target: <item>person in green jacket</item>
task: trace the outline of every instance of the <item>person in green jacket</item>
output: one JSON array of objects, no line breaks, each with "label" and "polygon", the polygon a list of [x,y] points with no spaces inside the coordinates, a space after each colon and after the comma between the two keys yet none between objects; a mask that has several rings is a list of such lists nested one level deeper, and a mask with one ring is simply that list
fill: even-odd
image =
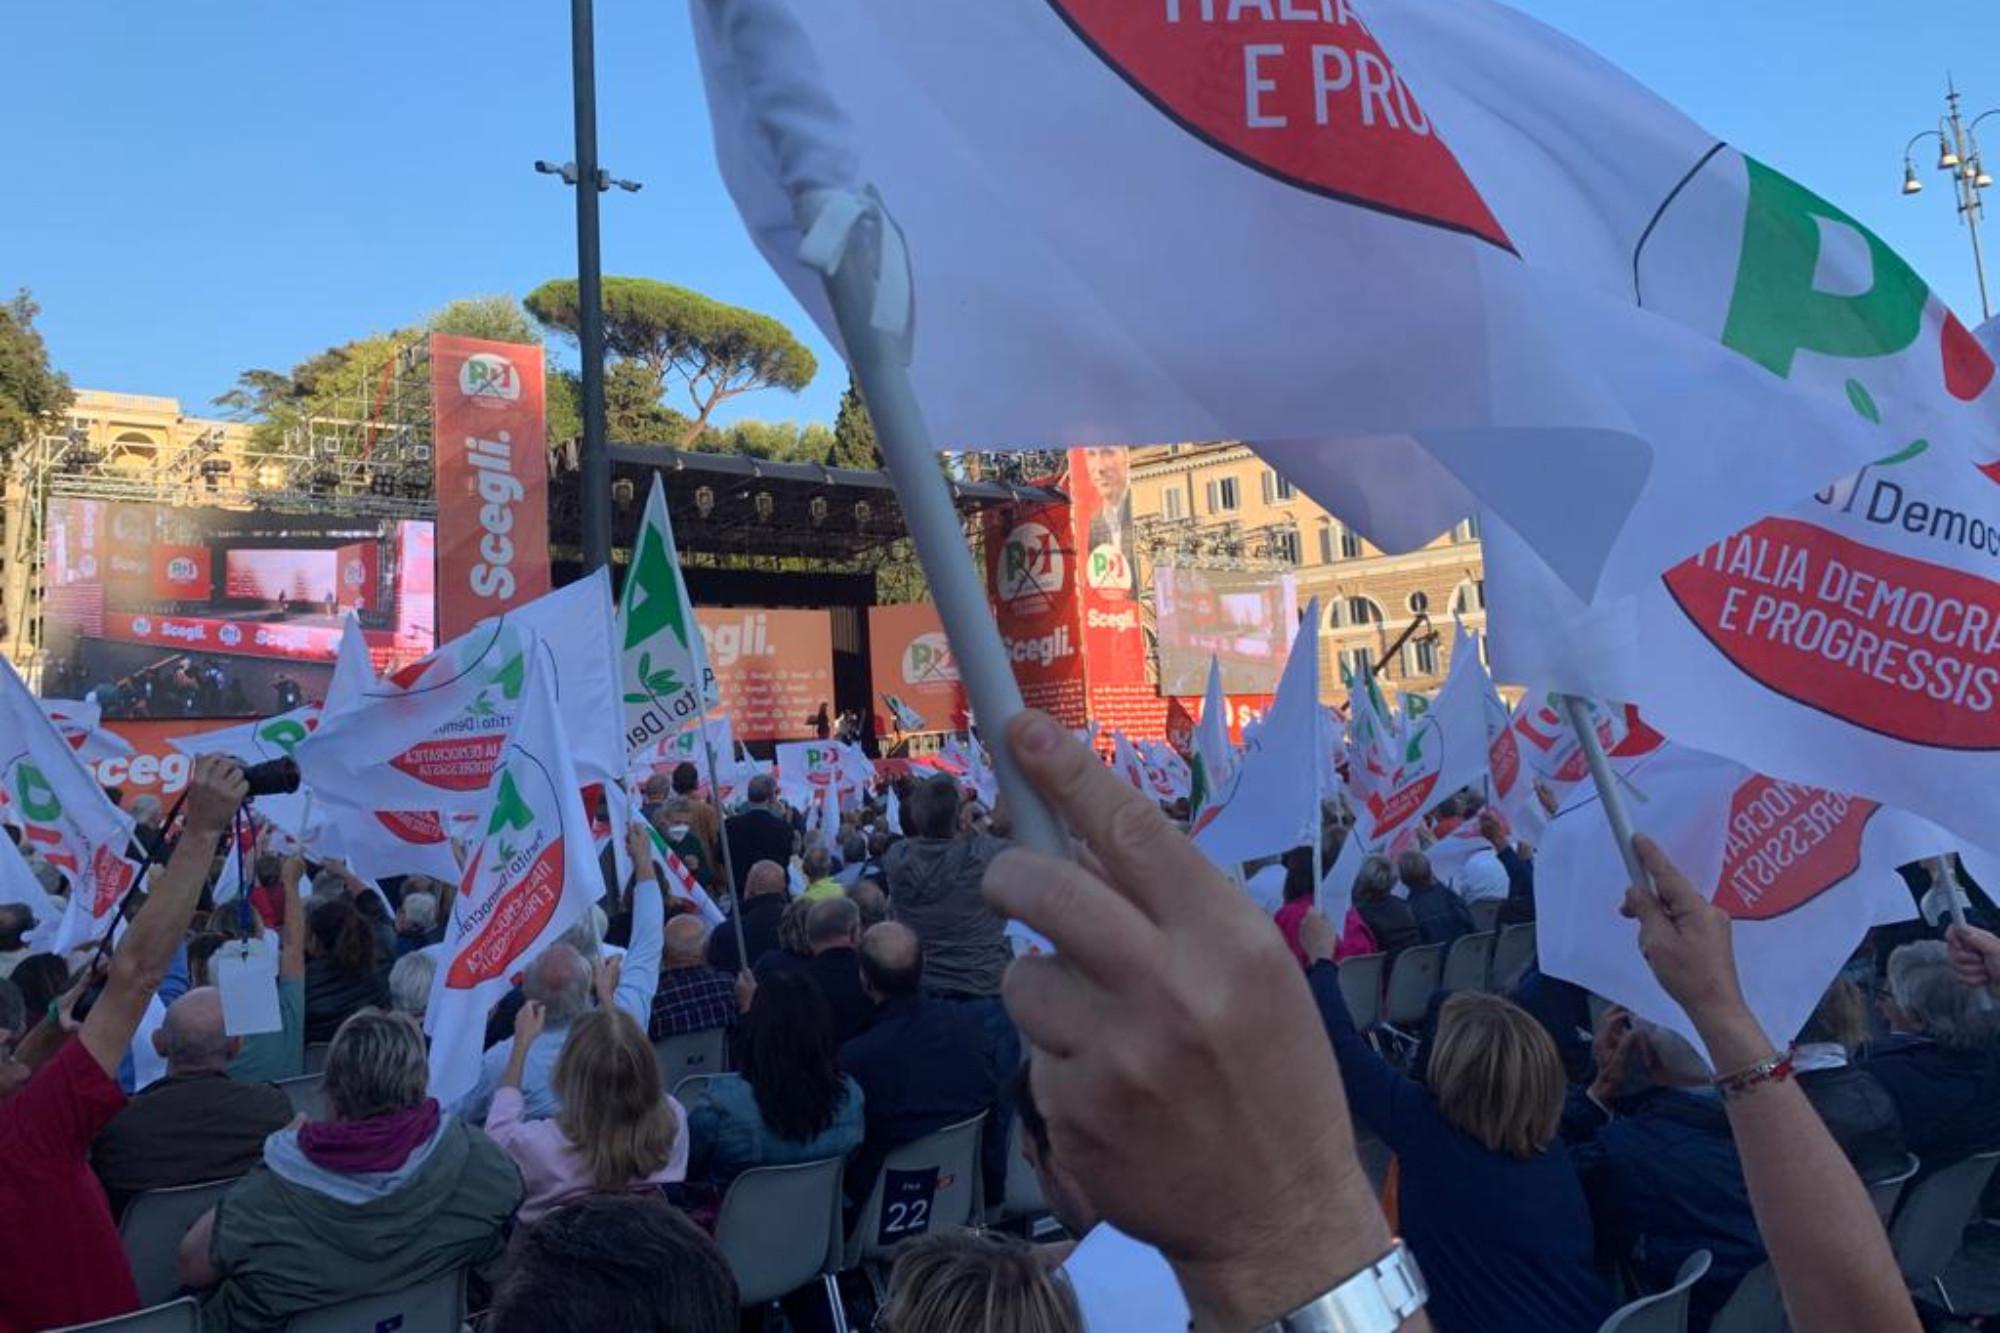
[{"label": "person in green jacket", "polygon": [[504,1251],[507,1225],[523,1197],[522,1179],[510,1158],[481,1131],[443,1113],[427,1089],[427,1054],[421,1031],[408,1015],[361,1009],[341,1024],[328,1053],[323,1086],[331,1120],[298,1122],[266,1140],[263,1162],[192,1226],[179,1249],[180,1278],[186,1286],[209,1290],[202,1309],[204,1327],[242,1333],[283,1329],[294,1315],[364,1295],[391,1292],[490,1261]]}]

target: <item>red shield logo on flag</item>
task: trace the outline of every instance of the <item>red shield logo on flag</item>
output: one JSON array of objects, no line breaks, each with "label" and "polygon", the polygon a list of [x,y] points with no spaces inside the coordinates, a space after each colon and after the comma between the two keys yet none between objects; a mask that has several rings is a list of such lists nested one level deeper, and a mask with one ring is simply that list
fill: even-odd
[{"label": "red shield logo on flag", "polygon": [[1855,873],[1860,864],[1863,833],[1878,804],[1873,802],[1760,776],[1743,783],[1732,799],[1726,855],[1713,902],[1738,920],[1767,920],[1803,906]]},{"label": "red shield logo on flag", "polygon": [[1080,38],[1140,93],[1196,137],[1254,169],[1295,187],[1370,209],[1478,237],[1511,252],[1511,241],[1414,95],[1348,0],[1048,0]]}]

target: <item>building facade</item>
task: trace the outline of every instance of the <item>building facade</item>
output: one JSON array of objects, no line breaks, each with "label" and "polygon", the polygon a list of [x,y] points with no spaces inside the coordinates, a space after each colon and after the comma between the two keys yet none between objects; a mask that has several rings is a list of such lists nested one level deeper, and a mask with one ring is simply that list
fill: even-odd
[{"label": "building facade", "polygon": [[1384,554],[1291,485],[1245,445],[1169,445],[1134,451],[1130,485],[1142,589],[1152,586],[1152,570],[1165,563],[1294,574],[1302,607],[1311,596],[1320,598],[1319,646],[1322,693],[1329,703],[1344,698],[1343,675],[1373,669],[1386,691],[1432,692],[1442,684],[1449,667],[1455,615],[1484,649],[1486,626],[1482,552],[1471,517],[1421,550],[1398,555]]},{"label": "building facade", "polygon": [[38,514],[49,472],[90,476],[104,482],[107,494],[129,488],[132,497],[201,505],[204,494],[245,489],[255,484],[257,464],[249,451],[250,424],[188,415],[176,398],[79,389],[61,430],[40,449],[32,444],[20,451],[11,473],[0,477],[0,651],[25,670],[34,658],[39,532]]}]

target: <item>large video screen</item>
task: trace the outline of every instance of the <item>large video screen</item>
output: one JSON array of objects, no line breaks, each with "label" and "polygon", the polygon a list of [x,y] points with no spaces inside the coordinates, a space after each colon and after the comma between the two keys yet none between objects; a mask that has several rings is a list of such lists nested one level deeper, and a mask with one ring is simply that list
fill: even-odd
[{"label": "large video screen", "polygon": [[109,717],[192,717],[267,714],[323,697],[347,612],[356,613],[378,670],[421,656],[435,648],[434,537],[429,521],[273,513],[156,505],[58,496],[49,501],[45,531],[43,587],[44,693],[58,698],[95,693]]},{"label": "large video screen", "polygon": [[1220,662],[1224,691],[1230,694],[1273,694],[1291,643],[1297,632],[1298,610],[1295,578],[1288,574],[1248,573],[1162,566],[1156,571],[1156,618],[1161,693],[1169,695],[1200,695],[1205,689],[1211,656]]}]

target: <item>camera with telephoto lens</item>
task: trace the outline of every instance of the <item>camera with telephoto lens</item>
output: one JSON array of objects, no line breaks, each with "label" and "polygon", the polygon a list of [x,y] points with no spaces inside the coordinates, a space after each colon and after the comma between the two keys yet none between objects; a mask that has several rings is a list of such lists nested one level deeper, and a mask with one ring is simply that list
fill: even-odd
[{"label": "camera with telephoto lens", "polygon": [[290,794],[297,792],[301,784],[300,770],[294,758],[286,756],[243,767],[243,775],[248,787],[247,798],[269,795]]}]

